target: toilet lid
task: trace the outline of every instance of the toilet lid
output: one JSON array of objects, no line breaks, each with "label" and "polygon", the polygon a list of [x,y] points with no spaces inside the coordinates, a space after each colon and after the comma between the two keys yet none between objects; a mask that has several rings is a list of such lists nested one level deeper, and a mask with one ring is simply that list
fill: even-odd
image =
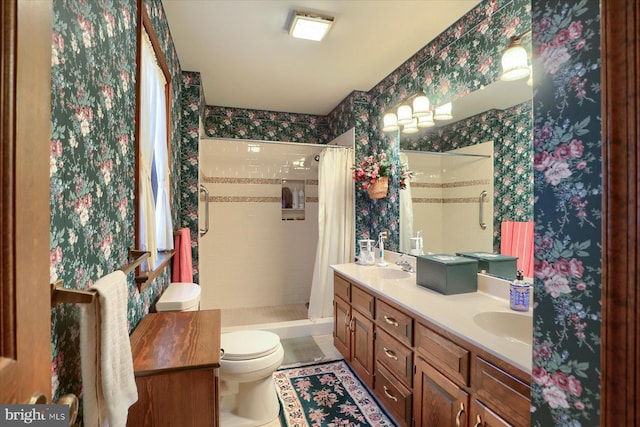
[{"label": "toilet lid", "polygon": [[238,331],[221,334],[221,347],[224,351],[222,358],[224,360],[243,360],[259,358],[273,353],[277,348],[280,343],[280,339],[278,335],[268,331],[249,330],[245,331]]},{"label": "toilet lid", "polygon": [[176,282],[170,284],[160,297],[156,304],[156,311],[160,312],[169,311],[183,311],[198,305],[200,301],[201,288],[198,284],[192,283]]}]

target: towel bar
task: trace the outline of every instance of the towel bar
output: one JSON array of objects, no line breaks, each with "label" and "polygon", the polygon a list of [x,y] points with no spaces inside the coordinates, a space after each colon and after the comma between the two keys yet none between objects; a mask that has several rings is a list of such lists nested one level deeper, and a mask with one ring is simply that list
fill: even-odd
[{"label": "towel bar", "polygon": [[[65,288],[64,289],[62,280],[59,280],[51,284],[51,308],[61,303],[89,304],[93,303],[96,295],[96,291],[90,290],[80,290]],[[150,256],[150,252],[146,251],[137,250],[130,248],[128,257],[129,259],[129,263],[121,268],[125,275],[132,271]]]},{"label": "towel bar", "polygon": [[59,280],[52,284],[51,285],[51,307],[53,307],[60,303],[90,304],[93,303],[96,295],[96,291],[88,291],[63,288],[63,280]]}]

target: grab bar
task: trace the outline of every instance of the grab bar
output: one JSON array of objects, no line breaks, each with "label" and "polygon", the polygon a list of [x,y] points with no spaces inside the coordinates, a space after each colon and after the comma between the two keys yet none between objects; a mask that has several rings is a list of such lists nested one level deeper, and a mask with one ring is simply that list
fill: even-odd
[{"label": "grab bar", "polygon": [[483,230],[487,228],[487,224],[483,221],[483,207],[484,199],[487,195],[488,194],[485,190],[480,193],[479,200],[479,225],[482,230],[483,228]]},{"label": "grab bar", "polygon": [[209,229],[209,192],[206,186],[205,186],[201,184],[200,187],[200,191],[205,193],[205,228],[199,230],[200,234],[200,237],[202,237],[208,233]]}]

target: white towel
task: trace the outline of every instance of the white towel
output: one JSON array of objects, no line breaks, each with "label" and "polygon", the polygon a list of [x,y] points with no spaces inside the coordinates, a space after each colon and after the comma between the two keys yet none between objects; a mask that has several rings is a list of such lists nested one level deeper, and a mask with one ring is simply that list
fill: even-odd
[{"label": "white towel", "polygon": [[97,301],[93,304],[85,304],[81,311],[80,334],[81,362],[83,385],[83,401],[84,423],[85,427],[104,426],[117,427],[126,426],[129,407],[137,401],[138,397],[133,368],[133,363],[127,323],[127,306],[128,292],[125,274],[119,269],[99,280],[90,288],[98,292]]}]

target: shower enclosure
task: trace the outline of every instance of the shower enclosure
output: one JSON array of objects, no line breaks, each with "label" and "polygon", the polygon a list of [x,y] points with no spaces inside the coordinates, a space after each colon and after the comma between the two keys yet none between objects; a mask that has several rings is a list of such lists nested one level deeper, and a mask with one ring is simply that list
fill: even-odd
[{"label": "shower enclosure", "polygon": [[199,239],[199,275],[202,292],[201,309],[222,309],[223,328],[227,330],[248,327],[273,330],[283,338],[296,336],[328,334],[332,332],[332,318],[308,320],[307,311],[310,296],[318,234],[318,163],[316,159],[324,145],[286,143],[214,138],[200,140],[200,184],[209,191],[208,201],[201,195],[199,206],[199,227],[204,228],[206,208],[208,204],[209,232]]}]

